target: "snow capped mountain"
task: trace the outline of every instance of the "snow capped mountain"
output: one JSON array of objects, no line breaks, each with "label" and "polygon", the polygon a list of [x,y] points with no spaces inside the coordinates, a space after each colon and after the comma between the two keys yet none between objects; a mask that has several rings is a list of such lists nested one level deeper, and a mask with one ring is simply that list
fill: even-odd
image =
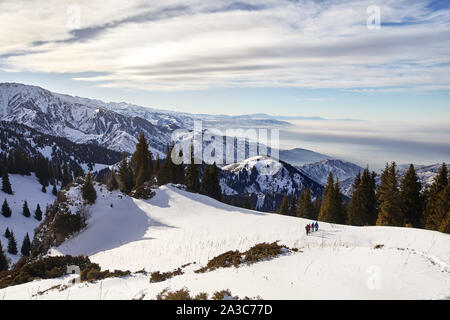
[{"label": "snow capped mountain", "polygon": [[339,181],[345,180],[351,177],[355,177],[358,172],[364,169],[355,164],[348,162],[340,160],[333,160],[328,159],[318,162],[297,167],[301,172],[303,172],[311,178],[316,181],[323,185],[326,185],[327,179],[330,173],[332,173],[335,179],[339,179]]},{"label": "snow capped mountain", "polygon": [[269,211],[278,210],[284,194],[297,195],[305,188],[310,188],[314,197],[321,196],[323,187],[295,168],[287,163],[272,158],[267,156],[255,156],[240,162],[224,166],[222,170],[221,184],[224,195],[232,197],[237,195],[252,194],[253,208],[264,211]]},{"label": "snow capped mountain", "polygon": [[309,150],[298,148],[287,150],[280,150],[279,155],[280,159],[294,166],[303,166],[303,165],[317,162],[329,159],[333,159],[332,157]]},{"label": "snow capped mountain", "polygon": [[155,125],[144,119],[137,117],[129,117],[110,110],[99,101],[72,97],[53,93],[47,90],[38,87],[6,83],[8,84],[0,84],[0,120],[23,124],[47,134],[60,137],[64,137],[76,143],[88,143],[102,146],[112,150],[131,152],[134,151],[138,135],[144,132],[153,153],[164,153],[164,147],[170,140],[171,131],[178,126],[170,124],[165,126]]}]

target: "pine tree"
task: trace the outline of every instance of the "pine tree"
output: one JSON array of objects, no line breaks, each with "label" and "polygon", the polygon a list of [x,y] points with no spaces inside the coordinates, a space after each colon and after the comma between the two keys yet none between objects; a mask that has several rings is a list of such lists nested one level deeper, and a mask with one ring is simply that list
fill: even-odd
[{"label": "pine tree", "polygon": [[[424,217],[424,224],[426,229],[434,230],[445,229],[445,223],[448,218],[449,204],[449,190],[448,186],[449,182],[449,172],[445,163],[444,163],[440,169],[438,174],[435,178],[433,183],[429,189],[429,195],[426,206]],[[444,227],[440,227],[443,225],[444,223]]]},{"label": "pine tree", "polygon": [[119,167],[119,176],[121,183],[121,189],[120,187],[121,192],[125,193],[126,194],[130,193],[134,185],[134,181],[132,168],[131,167],[128,163],[126,159],[126,155],[124,152],[122,155],[122,160]]},{"label": "pine tree", "polygon": [[330,173],[327,182],[327,184],[324,190],[323,195],[322,203],[319,214],[318,220],[331,223],[343,223],[345,219],[345,210],[341,195],[340,194],[339,182],[334,183],[334,178],[332,173]]},{"label": "pine tree", "polygon": [[289,200],[287,195],[285,194],[283,197],[279,211],[279,214],[284,215],[289,215]]},{"label": "pine tree", "polygon": [[22,243],[21,252],[22,256],[28,256],[30,254],[31,248],[31,244],[28,233],[27,233]]},{"label": "pine tree", "polygon": [[0,272],[3,271],[8,270],[9,266],[8,261],[6,257],[4,250],[3,252],[3,247],[1,241],[0,244]]},{"label": "pine tree", "polygon": [[55,197],[57,194],[57,189],[56,184],[53,184],[52,193]]},{"label": "pine tree", "polygon": [[404,223],[416,228],[421,226],[421,222],[423,207],[424,207],[423,200],[421,193],[422,186],[417,175],[415,170],[414,165],[411,164],[409,168],[401,182],[400,193],[401,202],[402,210],[402,214],[404,218]]},{"label": "pine tree", "polygon": [[297,206],[296,216],[302,218],[315,220],[315,210],[311,195],[311,190],[310,188],[307,188],[303,189],[299,197],[298,203]]},{"label": "pine tree", "polygon": [[107,187],[109,191],[117,190],[119,187],[119,185],[117,181],[116,175],[114,170],[112,170],[109,175],[107,183]]},{"label": "pine tree", "polygon": [[32,216],[31,215],[30,211],[28,207],[27,201],[25,199],[23,206],[23,216],[28,217]]},{"label": "pine tree", "polygon": [[174,165],[172,161],[171,156],[172,147],[166,146],[166,157],[157,174],[158,184],[162,185],[173,182],[174,180]]},{"label": "pine tree", "polygon": [[46,189],[45,185],[42,185],[41,192],[46,193]]},{"label": "pine tree", "polygon": [[82,196],[85,201],[89,204],[94,204],[96,200],[97,196],[95,189],[92,182],[92,178],[90,172],[87,173],[84,184],[82,187]]},{"label": "pine tree", "polygon": [[11,231],[10,237],[8,239],[8,253],[15,255],[16,255],[18,251],[17,250],[17,243],[14,236],[14,233]]},{"label": "pine tree", "polygon": [[10,236],[10,231],[8,227],[7,227],[4,234],[4,237],[8,239]]},{"label": "pine tree", "polygon": [[359,172],[353,185],[354,192],[347,211],[347,223],[353,225],[359,226],[372,225],[376,224],[377,214],[377,207],[376,192],[375,175],[370,173],[368,168],[365,168],[362,177]]},{"label": "pine tree", "polygon": [[7,218],[11,217],[12,213],[12,212],[8,204],[6,199],[5,199],[2,206],[2,215]]},{"label": "pine tree", "polygon": [[134,166],[135,178],[136,183],[134,187],[137,188],[141,186],[146,181],[150,180],[151,174],[151,170],[152,156],[148,148],[149,148],[147,141],[144,134],[142,133],[139,138],[138,142],[136,146],[136,150],[132,157],[132,162]]},{"label": "pine tree", "polygon": [[8,171],[6,169],[3,171],[2,182],[2,191],[8,194],[11,194],[12,196],[13,192],[11,187],[11,183],[10,183]]},{"label": "pine tree", "polygon": [[37,221],[41,221],[42,219],[42,212],[39,204],[38,203],[35,211],[34,217]]},{"label": "pine tree", "polygon": [[377,196],[379,204],[378,216],[376,225],[383,226],[404,226],[404,219],[401,205],[400,192],[398,186],[396,165],[394,161],[391,165],[387,164],[381,176],[381,184],[377,191]]},{"label": "pine tree", "polygon": [[219,201],[222,199],[222,195],[219,178],[218,169],[215,163],[211,165],[206,164],[204,170],[201,187],[201,193],[208,196],[213,198]]},{"label": "pine tree", "polygon": [[191,146],[191,157],[190,164],[188,164],[186,171],[186,176],[185,178],[187,191],[191,192],[196,193],[200,192],[200,188],[199,173],[198,166],[195,162],[193,151],[193,149]]}]

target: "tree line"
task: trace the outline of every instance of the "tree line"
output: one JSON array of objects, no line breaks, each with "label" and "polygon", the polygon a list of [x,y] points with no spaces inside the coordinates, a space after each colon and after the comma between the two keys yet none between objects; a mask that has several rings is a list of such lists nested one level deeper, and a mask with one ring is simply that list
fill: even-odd
[{"label": "tree line", "polygon": [[395,162],[387,164],[381,175],[381,183],[377,189],[376,182],[376,172],[370,172],[368,168],[357,174],[353,184],[354,192],[348,205],[343,199],[340,190],[339,181],[335,181],[332,172],[329,176],[321,199],[312,200],[310,189],[304,189],[298,197],[285,195],[283,199],[279,214],[289,215],[332,223],[360,226],[389,226],[423,228],[431,230],[435,230],[446,233],[450,233],[450,180],[448,168],[445,163],[440,167],[439,171],[432,184],[424,189],[413,165],[411,165],[402,179],[398,178],[398,170]]}]

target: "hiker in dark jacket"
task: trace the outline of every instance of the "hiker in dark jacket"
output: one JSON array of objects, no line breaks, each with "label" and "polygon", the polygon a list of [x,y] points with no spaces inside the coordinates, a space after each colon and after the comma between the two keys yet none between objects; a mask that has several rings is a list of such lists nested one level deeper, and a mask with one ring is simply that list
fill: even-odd
[{"label": "hiker in dark jacket", "polygon": [[307,236],[309,233],[309,225],[306,225],[305,228]]}]

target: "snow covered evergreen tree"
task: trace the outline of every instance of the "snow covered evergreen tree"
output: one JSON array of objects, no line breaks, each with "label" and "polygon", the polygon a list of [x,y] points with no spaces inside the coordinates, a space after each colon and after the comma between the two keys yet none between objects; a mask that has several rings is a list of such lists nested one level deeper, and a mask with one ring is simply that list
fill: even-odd
[{"label": "snow covered evergreen tree", "polygon": [[90,205],[94,204],[97,198],[96,190],[95,189],[93,185],[92,178],[92,177],[89,171],[85,178],[85,181],[83,185],[81,190],[83,199]]},{"label": "snow covered evergreen tree", "polygon": [[17,243],[15,239],[13,231],[11,231],[10,236],[8,239],[8,253],[15,255],[18,253],[17,248]]},{"label": "snow covered evergreen tree", "polygon": [[28,217],[32,216],[31,215],[28,205],[26,200],[25,199],[23,206],[23,216]]},{"label": "snow covered evergreen tree", "polygon": [[11,217],[12,213],[12,212],[10,208],[6,199],[5,198],[2,206],[2,215],[7,218]]},{"label": "snow covered evergreen tree", "polygon": [[11,187],[11,183],[10,183],[8,171],[5,169],[2,176],[2,191],[8,194],[11,194],[12,196],[13,192]]}]

